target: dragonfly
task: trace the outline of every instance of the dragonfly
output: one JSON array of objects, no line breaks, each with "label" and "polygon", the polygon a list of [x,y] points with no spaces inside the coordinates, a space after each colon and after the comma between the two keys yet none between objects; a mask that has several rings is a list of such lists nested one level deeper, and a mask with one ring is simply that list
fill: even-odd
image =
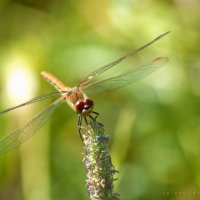
[{"label": "dragonfly", "polygon": [[73,87],[69,87],[60,81],[57,77],[50,73],[46,71],[42,71],[41,74],[44,79],[54,87],[57,91],[49,94],[40,96],[29,100],[19,105],[0,111],[0,115],[16,109],[44,100],[57,95],[61,96],[58,98],[46,108],[34,117],[23,126],[15,129],[8,134],[0,138],[0,154],[7,152],[15,148],[26,141],[34,135],[47,121],[51,116],[55,110],[62,102],[66,102],[78,115],[78,127],[80,136],[83,141],[81,132],[82,122],[83,117],[86,123],[88,118],[89,118],[95,121],[99,114],[93,110],[94,106],[94,101],[87,96],[86,94],[101,92],[116,89],[127,85],[139,80],[157,70],[167,63],[169,59],[166,57],[158,57],[151,60],[137,67],[132,67],[128,69],[124,72],[118,75],[114,75],[108,78],[98,79],[99,75],[114,67],[129,57],[134,55],[141,51],[155,42],[159,40],[171,32],[169,31],[165,33],[160,35],[148,43],[134,51],[114,61],[99,68],[92,72],[81,81],[78,86]]}]

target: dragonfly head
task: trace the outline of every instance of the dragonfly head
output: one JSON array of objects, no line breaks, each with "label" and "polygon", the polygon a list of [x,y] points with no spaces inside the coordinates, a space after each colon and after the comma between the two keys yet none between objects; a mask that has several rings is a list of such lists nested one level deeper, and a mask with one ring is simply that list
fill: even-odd
[{"label": "dragonfly head", "polygon": [[91,99],[86,99],[83,101],[78,101],[75,105],[76,112],[80,114],[87,115],[88,115],[92,112],[94,103]]}]

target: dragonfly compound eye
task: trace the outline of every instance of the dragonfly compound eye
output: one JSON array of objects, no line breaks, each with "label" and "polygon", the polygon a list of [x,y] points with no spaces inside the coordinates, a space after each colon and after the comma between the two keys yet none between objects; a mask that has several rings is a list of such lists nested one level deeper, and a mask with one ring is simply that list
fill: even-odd
[{"label": "dragonfly compound eye", "polygon": [[85,104],[84,102],[80,101],[76,103],[75,106],[76,110],[81,113],[84,108]]},{"label": "dragonfly compound eye", "polygon": [[86,99],[85,101],[85,105],[89,107],[93,107],[94,103],[91,99]]}]

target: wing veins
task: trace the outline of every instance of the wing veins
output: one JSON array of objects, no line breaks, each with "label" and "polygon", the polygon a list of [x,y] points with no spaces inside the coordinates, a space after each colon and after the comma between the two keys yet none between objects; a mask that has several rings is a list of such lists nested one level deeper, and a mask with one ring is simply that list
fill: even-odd
[{"label": "wing veins", "polygon": [[0,111],[0,115],[4,113],[8,112],[21,107],[25,107],[24,106],[32,104],[42,100],[44,100],[53,96],[55,96],[61,93],[59,92],[54,92],[46,95],[44,95],[37,97],[33,98],[23,103],[13,107],[11,107],[7,109]]},{"label": "wing veins", "polygon": [[85,91],[87,93],[91,93],[89,92],[96,93],[111,90],[117,89],[118,88],[123,87],[129,84],[137,81],[148,75],[161,67],[168,62],[168,58],[166,57],[162,57],[157,60],[155,59],[148,63],[142,65],[136,68],[133,67],[128,69],[128,70],[121,74],[117,75],[97,81],[88,85],[88,86]]},{"label": "wing veins", "polygon": [[152,44],[166,35],[170,33],[170,31],[169,31],[165,33],[160,35],[154,39],[150,42],[146,44],[138,49],[116,60],[101,67],[89,74],[79,85],[79,87],[83,88],[83,89],[87,87],[88,86],[89,86],[88,82],[101,74],[111,68],[115,66],[124,60],[128,57],[132,56],[138,53],[139,52]]},{"label": "wing veins", "polygon": [[27,124],[20,128],[18,128],[12,131],[11,132],[0,139],[0,154],[2,154],[13,149],[19,145],[23,143],[33,136],[45,123],[50,117],[58,106],[62,102],[63,98],[64,97],[61,97],[55,101],[51,104],[45,109],[30,120]]}]

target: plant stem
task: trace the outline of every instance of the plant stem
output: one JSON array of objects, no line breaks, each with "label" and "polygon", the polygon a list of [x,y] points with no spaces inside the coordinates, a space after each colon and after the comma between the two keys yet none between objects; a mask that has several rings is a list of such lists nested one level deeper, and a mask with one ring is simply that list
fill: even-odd
[{"label": "plant stem", "polygon": [[87,172],[87,177],[86,184],[89,195],[91,200],[99,199],[100,200],[119,200],[119,194],[115,193],[113,190],[113,181],[115,180],[113,176],[117,172],[114,168],[108,149],[108,137],[104,135],[104,132],[103,125],[94,120],[92,120],[86,127],[82,132],[84,147],[84,159],[83,159]]}]

